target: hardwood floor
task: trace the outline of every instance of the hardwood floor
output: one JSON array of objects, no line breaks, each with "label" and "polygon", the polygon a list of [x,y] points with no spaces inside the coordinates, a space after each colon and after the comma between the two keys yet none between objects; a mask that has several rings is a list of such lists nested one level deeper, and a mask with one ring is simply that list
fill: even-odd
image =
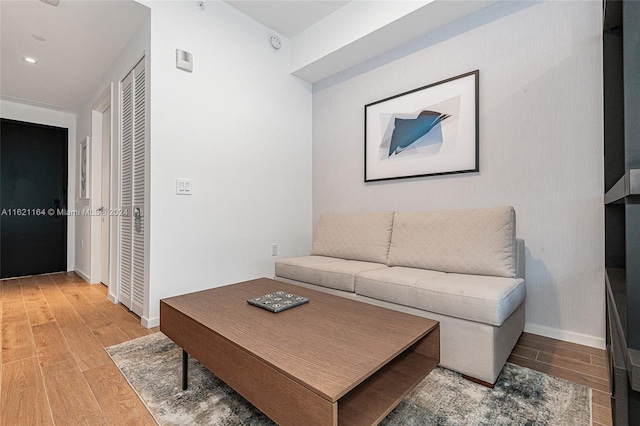
[{"label": "hardwood floor", "polygon": [[[0,426],[29,425],[155,425],[153,419],[104,350],[106,347],[154,332],[141,326],[139,318],[120,305],[115,305],[107,300],[107,288],[102,285],[90,285],[73,273],[64,273],[0,281],[0,339],[3,345],[0,354]],[[510,362],[591,387],[593,392],[593,426],[611,426],[611,413],[606,355],[605,351],[530,334],[524,332],[509,358]]]},{"label": "hardwood floor", "polygon": [[592,425],[597,426],[608,426],[612,425],[610,398],[609,379],[606,352],[602,350],[566,342],[528,333],[523,333],[508,360],[509,362],[526,367],[563,379],[591,387],[592,391]]},{"label": "hardwood floor", "polygon": [[0,281],[0,337],[2,344],[0,355],[0,425],[156,425],[153,419],[105,351],[106,347],[154,332],[140,326],[140,320],[121,305],[115,305],[107,300],[107,288],[102,285],[90,285],[72,272]]}]

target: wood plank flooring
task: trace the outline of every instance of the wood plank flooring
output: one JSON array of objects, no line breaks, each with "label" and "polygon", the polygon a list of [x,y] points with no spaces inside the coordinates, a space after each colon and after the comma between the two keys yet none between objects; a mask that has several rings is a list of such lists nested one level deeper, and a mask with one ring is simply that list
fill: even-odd
[{"label": "wood plank flooring", "polygon": [[107,298],[107,288],[102,285],[90,285],[72,272],[0,281],[0,316],[2,349],[0,353],[0,425],[156,425],[153,419],[105,351],[106,347],[154,332],[139,325],[141,320],[122,306],[112,304]]},{"label": "wood plank flooring", "polygon": [[[3,346],[0,355],[0,425],[155,425],[153,419],[104,350],[106,347],[154,332],[141,326],[140,319],[120,305],[115,305],[107,300],[107,288],[102,285],[90,285],[72,272],[0,281],[0,340]],[[606,355],[605,351],[530,334],[524,332],[509,358],[510,362],[591,387],[593,391],[593,426],[611,426],[611,413]]]},{"label": "wood plank flooring", "polygon": [[566,380],[581,384],[592,388],[592,425],[597,426],[612,426],[611,412],[609,382],[606,351],[527,333],[523,333],[508,360],[509,362],[529,368]]}]

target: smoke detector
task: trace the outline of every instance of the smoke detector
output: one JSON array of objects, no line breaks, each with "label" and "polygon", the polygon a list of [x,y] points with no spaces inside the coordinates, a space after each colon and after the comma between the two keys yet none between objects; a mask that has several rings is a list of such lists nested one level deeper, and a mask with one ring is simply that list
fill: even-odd
[{"label": "smoke detector", "polygon": [[39,0],[47,4],[57,7],[59,4],[60,0]]},{"label": "smoke detector", "polygon": [[281,42],[280,38],[276,35],[271,35],[270,40],[271,46],[276,50],[280,49],[281,47]]}]

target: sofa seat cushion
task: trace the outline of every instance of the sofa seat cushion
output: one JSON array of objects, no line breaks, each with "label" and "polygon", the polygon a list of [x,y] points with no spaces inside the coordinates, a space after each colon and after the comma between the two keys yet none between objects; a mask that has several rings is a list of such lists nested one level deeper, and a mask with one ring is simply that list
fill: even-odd
[{"label": "sofa seat cushion", "polygon": [[355,290],[356,294],[403,305],[427,311],[500,327],[525,299],[525,287],[523,279],[447,273],[403,267],[391,267],[386,269],[361,272],[355,279]]},{"label": "sofa seat cushion", "polygon": [[385,264],[347,260],[336,258],[320,256],[307,256],[297,258],[283,259],[276,262],[275,269],[275,273],[276,277],[281,277],[330,288],[353,292],[354,288],[355,276],[362,272],[388,268]]}]

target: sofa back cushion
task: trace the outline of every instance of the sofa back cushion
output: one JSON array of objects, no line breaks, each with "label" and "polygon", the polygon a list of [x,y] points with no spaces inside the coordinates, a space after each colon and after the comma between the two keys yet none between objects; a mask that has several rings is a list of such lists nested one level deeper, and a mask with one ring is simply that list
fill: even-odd
[{"label": "sofa back cushion", "polygon": [[391,243],[388,260],[388,266],[403,266],[455,273],[496,276],[512,278],[516,277],[516,263],[515,212],[512,206],[484,209],[440,211],[417,213],[395,213]]},{"label": "sofa back cushion", "polygon": [[321,216],[313,244],[312,255],[332,257],[386,264],[388,256],[394,212],[382,212],[380,213],[352,214],[338,214],[326,213]]}]

